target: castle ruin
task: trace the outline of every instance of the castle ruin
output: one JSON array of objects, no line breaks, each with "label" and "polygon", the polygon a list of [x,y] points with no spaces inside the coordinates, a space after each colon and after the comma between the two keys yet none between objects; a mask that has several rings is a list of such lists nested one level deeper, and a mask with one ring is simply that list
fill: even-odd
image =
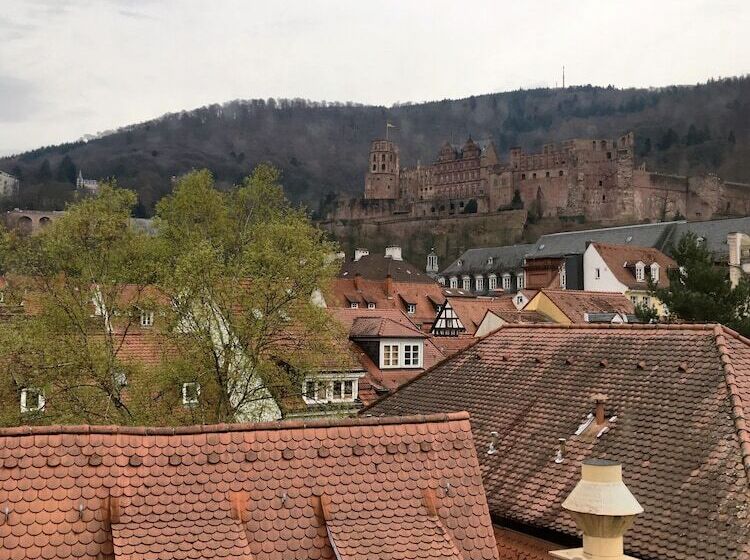
[{"label": "castle ruin", "polygon": [[511,149],[507,161],[501,161],[492,142],[481,144],[469,138],[461,148],[445,142],[432,165],[401,168],[398,144],[388,139],[376,139],[371,144],[363,198],[339,199],[327,220],[418,219],[493,213],[523,208],[532,217],[619,224],[661,220],[683,217],[692,220],[703,220],[721,216],[742,216],[750,214],[750,185],[724,181],[714,175],[687,177],[656,173],[636,164],[634,152],[635,140],[632,132],[615,139],[570,139],[557,144],[545,144],[540,152],[528,153],[517,147]]}]

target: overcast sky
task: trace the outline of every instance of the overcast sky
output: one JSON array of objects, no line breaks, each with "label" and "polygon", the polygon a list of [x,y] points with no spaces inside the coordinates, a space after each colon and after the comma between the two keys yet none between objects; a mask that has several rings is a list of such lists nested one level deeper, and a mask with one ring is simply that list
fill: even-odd
[{"label": "overcast sky", "polygon": [[414,1],[404,0],[282,1],[0,0],[0,155],[77,138],[89,134],[152,118],[161,114],[239,98],[294,97],[391,105],[399,101],[422,101],[558,84],[565,64],[567,84],[615,85],[619,87],[691,84],[715,77],[750,73],[750,0],[634,0]]}]

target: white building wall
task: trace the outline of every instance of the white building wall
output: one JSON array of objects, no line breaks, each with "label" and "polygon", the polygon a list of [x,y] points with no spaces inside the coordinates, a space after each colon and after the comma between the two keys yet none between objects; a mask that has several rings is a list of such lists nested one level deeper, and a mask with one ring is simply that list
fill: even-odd
[{"label": "white building wall", "polygon": [[[604,292],[613,292],[626,293],[628,287],[621,283],[615,276],[601,256],[596,250],[594,245],[590,245],[584,253],[583,260],[583,264],[584,282],[583,287],[585,291]],[[600,272],[600,277],[596,279],[596,269],[598,268]]]}]

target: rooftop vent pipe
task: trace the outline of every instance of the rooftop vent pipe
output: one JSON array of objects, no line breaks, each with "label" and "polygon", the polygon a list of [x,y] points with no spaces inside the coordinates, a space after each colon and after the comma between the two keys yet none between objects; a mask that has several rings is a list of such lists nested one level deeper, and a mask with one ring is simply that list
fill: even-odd
[{"label": "rooftop vent pipe", "polygon": [[583,548],[550,551],[550,555],[554,558],[565,560],[637,560],[623,553],[623,535],[632,525],[636,516],[644,511],[622,480],[622,467],[620,463],[607,460],[590,459],[583,462],[581,479],[561,506],[570,512],[577,526],[583,533]]}]

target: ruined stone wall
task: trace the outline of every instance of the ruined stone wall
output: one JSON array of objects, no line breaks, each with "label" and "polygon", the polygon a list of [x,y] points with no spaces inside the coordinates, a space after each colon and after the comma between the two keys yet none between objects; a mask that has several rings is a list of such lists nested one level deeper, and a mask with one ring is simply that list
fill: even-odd
[{"label": "ruined stone wall", "polygon": [[399,217],[381,220],[337,221],[328,220],[318,224],[340,243],[342,250],[350,254],[358,247],[365,247],[372,251],[382,251],[390,244],[401,246],[405,259],[421,268],[426,262],[426,256],[434,246],[441,268],[468,248],[484,246],[495,246],[512,244],[521,241],[526,220],[526,212],[522,210],[450,216],[446,217],[421,217],[415,218]]},{"label": "ruined stone wall", "polygon": [[722,201],[724,206],[718,210],[726,215],[739,216],[745,216],[750,215],[750,185],[730,182],[723,182],[723,194]]},{"label": "ruined stone wall", "polygon": [[686,216],[688,184],[688,180],[684,177],[654,173],[649,172],[642,169],[638,169],[633,172],[634,202],[634,210],[635,218],[639,221],[659,221],[673,218],[678,215]]}]

